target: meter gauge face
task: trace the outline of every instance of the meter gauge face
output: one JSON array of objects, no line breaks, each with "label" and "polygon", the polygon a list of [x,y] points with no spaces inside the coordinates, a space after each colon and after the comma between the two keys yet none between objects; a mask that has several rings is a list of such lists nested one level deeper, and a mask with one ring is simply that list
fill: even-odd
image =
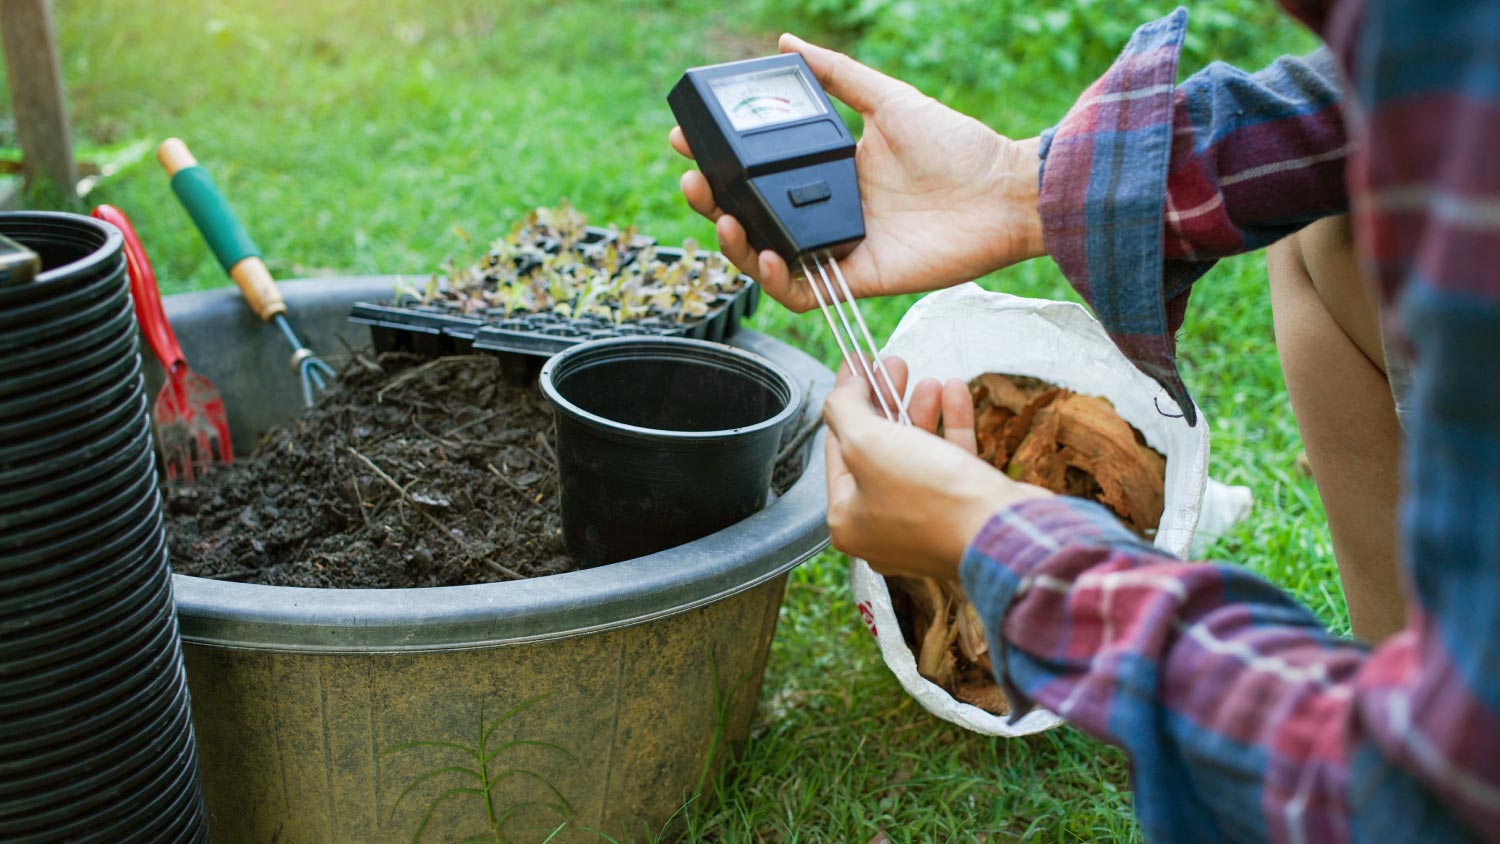
[{"label": "meter gauge face", "polygon": [[718,78],[710,81],[711,90],[735,130],[742,131],[778,124],[823,114],[825,109],[819,97],[815,96],[807,81],[797,67],[789,67]]}]

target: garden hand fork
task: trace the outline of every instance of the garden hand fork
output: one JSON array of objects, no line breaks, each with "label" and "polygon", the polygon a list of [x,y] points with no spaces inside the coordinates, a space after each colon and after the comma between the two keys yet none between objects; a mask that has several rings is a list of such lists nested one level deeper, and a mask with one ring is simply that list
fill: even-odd
[{"label": "garden hand fork", "polygon": [[290,367],[299,377],[305,405],[312,407],[316,393],[321,392],[335,375],[334,371],[300,340],[288,319],[286,304],[258,250],[213,180],[180,139],[170,137],[158,147],[157,157],[171,179],[172,188],[225,270],[235,282],[250,307],[263,321],[274,322],[293,348]]}]

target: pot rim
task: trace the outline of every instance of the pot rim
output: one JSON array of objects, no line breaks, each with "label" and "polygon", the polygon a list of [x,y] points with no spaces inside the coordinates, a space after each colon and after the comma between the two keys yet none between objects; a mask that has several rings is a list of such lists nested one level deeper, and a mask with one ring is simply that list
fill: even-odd
[{"label": "pot rim", "polygon": [[[553,406],[577,421],[604,432],[676,443],[705,443],[749,436],[757,432],[777,428],[801,410],[802,389],[786,370],[766,357],[727,344],[681,337],[655,337],[627,336],[597,339],[576,345],[554,355],[543,365],[539,378],[541,390]],[[604,356],[613,349],[628,349],[639,346],[643,353],[655,352],[654,357],[703,363],[705,358],[733,361],[769,376],[786,392],[782,409],[768,418],[751,424],[729,429],[688,431],[644,427],[616,421],[586,410],[562,395],[555,382],[555,377],[608,361]],[[759,380],[754,372],[741,371],[742,375]],[[586,360],[592,356],[599,360]]]},{"label": "pot rim", "polygon": [[[236,583],[176,574],[172,575],[183,640],[192,645],[272,652],[329,654],[435,652],[491,648],[581,636],[645,623],[713,603],[780,577],[828,546],[822,431],[813,439],[804,473],[787,492],[747,519],[701,539],[654,554],[601,567],[524,580],[471,585],[398,589],[329,589]],[[224,388],[236,370],[260,367],[280,371],[285,343],[249,316],[233,287],[165,297],[166,312],[194,366]],[[287,303],[313,348],[337,348],[334,331],[368,344],[368,327],[346,322],[351,304],[388,294],[397,277],[383,276],[281,283]],[[789,372],[793,384],[813,384],[807,412],[812,419],[833,383],[833,372],[793,347],[743,328],[731,340],[732,345],[769,359]],[[226,349],[225,335],[236,331],[245,339]]]},{"label": "pot rim", "polygon": [[[0,233],[8,231],[10,226],[38,225],[55,228],[60,232],[70,228],[84,237],[86,232],[96,237],[98,242],[92,251],[71,262],[42,271],[29,283],[13,290],[25,292],[24,299],[29,302],[39,286],[73,281],[79,274],[114,258],[123,265],[123,257],[119,254],[123,246],[123,236],[117,228],[110,224],[92,217],[65,212],[23,210],[0,213]],[[25,244],[25,236],[14,238]]]}]

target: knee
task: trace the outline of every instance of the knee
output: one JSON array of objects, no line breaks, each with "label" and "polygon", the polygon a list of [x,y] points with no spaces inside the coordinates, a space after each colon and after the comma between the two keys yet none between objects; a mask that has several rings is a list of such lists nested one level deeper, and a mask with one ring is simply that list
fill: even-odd
[{"label": "knee", "polygon": [[1304,232],[1299,230],[1270,245],[1265,251],[1268,282],[1273,292],[1305,289],[1311,285],[1301,242]]},{"label": "knee", "polygon": [[1341,215],[1316,221],[1266,248],[1266,257],[1269,280],[1273,288],[1294,285],[1299,289],[1310,287],[1327,308],[1334,312],[1346,307],[1348,302],[1363,297],[1359,286],[1362,282],[1354,250],[1352,230],[1347,216]]}]

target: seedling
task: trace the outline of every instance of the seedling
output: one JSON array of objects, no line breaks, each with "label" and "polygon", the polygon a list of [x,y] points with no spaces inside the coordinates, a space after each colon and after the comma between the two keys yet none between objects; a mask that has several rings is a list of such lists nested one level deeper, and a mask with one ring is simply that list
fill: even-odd
[{"label": "seedling", "polygon": [[[420,844],[423,835],[438,809],[450,800],[462,797],[478,798],[484,808],[485,832],[462,838],[462,844],[503,844],[502,832],[511,819],[522,809],[533,806],[543,807],[557,813],[563,820],[547,838],[553,837],[566,823],[572,812],[562,794],[542,776],[524,768],[499,766],[500,757],[514,748],[528,746],[539,747],[562,755],[577,764],[577,757],[552,742],[528,739],[496,740],[495,733],[499,727],[546,697],[542,695],[514,706],[492,722],[486,723],[483,703],[480,710],[476,743],[472,745],[454,741],[416,741],[400,744],[386,750],[383,754],[395,754],[422,748],[434,749],[459,754],[460,761],[431,769],[412,780],[398,797],[392,809],[393,819],[402,802],[422,785],[444,779],[465,784],[450,786],[429,799],[422,817],[411,838],[412,844]],[[506,806],[496,806],[493,790],[512,777],[528,778],[540,784],[555,800],[524,801]]]},{"label": "seedling", "polygon": [[[448,257],[423,292],[402,284],[397,290],[397,300],[416,300],[423,305],[446,304],[463,315],[501,307],[505,315],[552,312],[568,318],[599,317],[618,324],[654,315],[682,322],[705,317],[723,295],[739,291],[747,280],[716,253],[703,252],[691,238],[684,242],[681,257],[656,248],[653,242],[637,234],[635,227],[590,229],[584,216],[565,200],[556,208],[535,208],[505,237],[493,241],[480,259]],[[457,227],[454,231],[467,245],[472,238]]]}]

